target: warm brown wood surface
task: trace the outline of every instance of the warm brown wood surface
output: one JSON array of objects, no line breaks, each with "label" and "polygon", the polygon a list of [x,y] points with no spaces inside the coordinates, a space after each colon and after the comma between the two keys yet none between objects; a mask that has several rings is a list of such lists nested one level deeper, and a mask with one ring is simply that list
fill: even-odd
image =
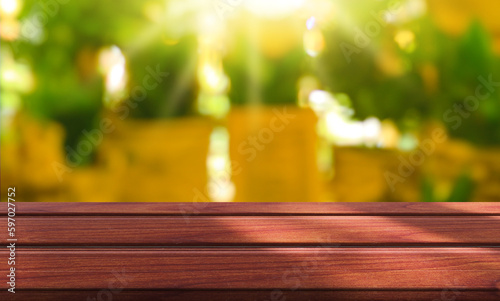
[{"label": "warm brown wood surface", "polygon": [[386,301],[390,300],[405,301],[499,301],[500,295],[494,291],[472,291],[449,289],[430,291],[405,291],[397,290],[389,291],[383,290],[376,291],[364,290],[360,291],[344,290],[327,291],[323,290],[294,290],[198,290],[194,291],[188,290],[179,291],[175,290],[109,290],[76,290],[54,291],[41,290],[19,292],[12,296],[3,291],[0,292],[0,300],[25,301],[52,301],[56,300],[69,301],[77,300],[88,301],[104,300],[123,301],[153,300],[170,301],[294,301],[337,301],[341,300],[356,301]]},{"label": "warm brown wood surface", "polygon": [[[175,215],[186,216],[215,215],[219,216],[224,215],[234,216],[247,215],[361,215],[384,215],[388,216],[397,215],[408,215],[413,216],[422,215],[426,216],[443,215],[450,216],[464,215],[468,216],[477,215],[500,216],[500,203],[398,203],[394,202],[364,203],[204,203],[200,202],[184,203],[64,203],[56,202],[37,203],[21,202],[16,204],[17,208],[17,215],[89,215],[93,216],[100,215]],[[6,206],[0,206],[0,212],[4,217],[7,211]]]},{"label": "warm brown wood surface", "polygon": [[[370,245],[398,246],[405,245],[428,245],[449,246],[456,245],[491,246],[500,245],[500,216],[441,216],[437,217],[383,216],[267,216],[263,217],[251,216],[193,216],[188,218],[171,216],[164,217],[152,216],[147,217],[133,216],[125,217],[109,216],[68,216],[42,217],[22,216],[17,218],[18,245],[74,246],[78,245],[113,246],[117,245],[128,246],[142,245],[157,246],[211,246],[215,245],[238,246],[259,245],[328,246],[349,245],[353,246]],[[0,231],[1,242],[7,242],[7,231]],[[0,224],[7,224],[7,218],[0,218]]]},{"label": "warm brown wood surface", "polygon": [[[500,204],[492,203],[16,203],[16,295],[6,293],[6,281],[0,281],[0,300],[278,300],[500,300]],[[6,225],[6,206],[0,206],[0,224]],[[0,260],[0,271],[7,271],[7,260]],[[7,231],[0,231],[0,239],[5,247]],[[8,258],[8,249],[1,247],[0,258]]]},{"label": "warm brown wood surface", "polygon": [[[132,249],[128,248],[58,249],[19,249],[17,256],[19,262],[17,284],[22,289],[93,289],[107,287],[110,280],[117,274],[126,282],[128,289],[313,289],[438,289],[442,288],[481,289],[495,289],[500,277],[500,249],[496,248],[291,248],[223,248],[212,249],[188,248],[162,248]],[[7,257],[7,251],[1,251],[2,258]],[[6,269],[6,263],[1,262],[2,270]],[[2,283],[1,287],[5,288],[6,284]]]},{"label": "warm brown wood surface", "polygon": [[366,290],[357,291],[349,290],[294,290],[205,290],[181,290],[123,290],[119,289],[113,290],[103,289],[105,290],[66,290],[62,291],[46,290],[35,290],[18,292],[13,296],[4,291],[0,291],[0,300],[25,301],[52,301],[56,300],[69,301],[77,300],[88,301],[104,300],[123,301],[153,300],[170,301],[285,301],[336,301],[340,300],[359,301],[386,301],[390,300],[405,301],[499,301],[500,294],[494,291],[469,291],[458,289],[446,289],[431,291],[422,291],[380,290],[376,291]]}]

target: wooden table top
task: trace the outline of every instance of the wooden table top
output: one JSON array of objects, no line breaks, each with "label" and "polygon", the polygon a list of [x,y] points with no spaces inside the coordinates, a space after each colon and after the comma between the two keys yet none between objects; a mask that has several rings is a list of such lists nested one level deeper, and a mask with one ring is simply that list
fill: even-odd
[{"label": "wooden table top", "polygon": [[[6,281],[0,282],[2,300],[131,300],[250,300],[452,300],[500,300],[500,204],[494,203],[16,203],[16,294],[8,294]],[[0,252],[0,271],[8,271],[7,260],[10,251],[4,247]],[[0,223],[7,225],[7,207],[2,205]],[[8,239],[7,231],[0,231],[1,241],[5,246]]]}]

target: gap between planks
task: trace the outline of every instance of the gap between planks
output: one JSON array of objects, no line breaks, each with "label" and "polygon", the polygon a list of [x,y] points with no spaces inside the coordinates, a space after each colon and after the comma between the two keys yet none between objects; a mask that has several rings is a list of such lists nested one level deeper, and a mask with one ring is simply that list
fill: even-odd
[{"label": "gap between planks", "polygon": [[[402,203],[390,202],[368,203],[316,203],[312,202],[304,203],[198,203],[194,202],[146,203],[100,203],[96,202],[82,203],[54,202],[37,203],[21,202],[17,204],[17,216],[55,216],[59,215],[74,216],[118,215],[125,216],[140,215],[175,216],[252,216],[309,215],[313,216],[330,215],[340,216],[345,215],[372,216],[376,215],[397,216],[479,216],[483,215],[500,216],[500,204],[483,202],[465,203]],[[1,206],[0,213],[7,213],[7,207]]]}]

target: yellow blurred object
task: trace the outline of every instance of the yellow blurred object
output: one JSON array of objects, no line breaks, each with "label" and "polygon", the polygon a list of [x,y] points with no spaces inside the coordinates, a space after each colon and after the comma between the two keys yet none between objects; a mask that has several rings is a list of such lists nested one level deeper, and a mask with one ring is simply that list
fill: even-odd
[{"label": "yellow blurred object", "polygon": [[50,123],[42,124],[34,120],[24,119],[21,129],[21,147],[20,151],[23,157],[21,165],[23,170],[23,182],[27,185],[35,189],[44,190],[56,189],[60,184],[59,179],[53,169],[53,162],[64,162],[64,152],[62,146],[63,142],[64,132],[61,126],[55,123]]},{"label": "yellow blurred object", "polygon": [[97,68],[98,54],[96,50],[90,47],[85,46],[78,52],[76,62],[80,77],[85,81],[90,79],[97,75]]},{"label": "yellow blurred object", "polygon": [[54,169],[54,162],[65,162],[63,146],[64,131],[61,126],[52,122],[41,122],[25,115],[19,115],[15,117],[15,121],[12,129],[15,133],[14,138],[8,141],[2,141],[1,150],[2,157],[1,172],[2,173],[1,190],[6,191],[8,187],[15,186],[20,192],[18,196],[18,200],[23,201],[38,201],[50,199],[61,193],[62,184],[57,174]]},{"label": "yellow blurred object", "polygon": [[381,134],[382,138],[381,145],[385,148],[390,149],[394,149],[398,147],[398,145],[401,135],[396,125],[392,120],[386,119],[381,122]]},{"label": "yellow blurred object", "polygon": [[207,173],[206,162],[212,123],[206,118],[183,118],[174,120],[128,121],[117,124],[117,129],[104,139],[98,154],[99,168],[103,168],[111,178],[109,182],[119,185],[118,193],[113,201],[184,202],[201,201],[202,195],[208,202],[207,185]]},{"label": "yellow blurred object", "polygon": [[67,177],[67,181],[65,183],[66,201],[70,200],[73,202],[109,202],[118,201],[118,197],[122,188],[122,183],[115,181],[115,177],[113,175],[108,169],[93,166],[91,167],[84,167],[76,169]]},{"label": "yellow blurred object", "polygon": [[19,36],[20,30],[20,24],[18,20],[8,18],[6,19],[2,19],[0,22],[0,38],[5,40],[10,41],[16,40]]},{"label": "yellow blurred object", "polygon": [[13,187],[20,184],[21,172],[19,168],[20,160],[19,145],[16,143],[6,143],[2,142],[0,149],[0,153],[2,158],[0,171],[1,175],[1,185],[2,201],[5,196],[7,196],[8,190],[9,187]]},{"label": "yellow blurred object", "polygon": [[450,140],[437,146],[436,151],[428,158],[422,168],[422,173],[432,178],[436,187],[435,197],[439,200],[445,200],[450,194],[458,178],[465,173],[470,176],[475,185],[475,190],[470,201],[484,202],[493,201],[499,201],[500,189],[499,182],[500,184],[500,149],[496,148],[476,148],[468,142],[459,140]]},{"label": "yellow blurred object", "polygon": [[[54,123],[45,123],[20,115],[16,116],[13,129],[16,134],[1,143],[1,191],[5,192],[9,186],[15,186],[20,191],[18,201],[77,201],[81,202],[128,201],[170,202],[179,201],[210,202],[211,192],[224,193],[228,200],[236,192],[235,201],[270,202],[299,202],[322,201],[356,202],[397,201],[413,202],[421,200],[422,178],[432,178],[434,198],[446,201],[463,172],[470,176],[476,187],[471,201],[497,201],[500,194],[500,148],[476,148],[467,142],[447,139],[434,145],[422,165],[414,166],[414,171],[406,177],[400,173],[402,157],[408,161],[411,155],[397,150],[344,147],[333,147],[334,178],[323,185],[317,166],[316,157],[317,138],[315,132],[316,116],[311,110],[293,107],[275,107],[257,108],[245,107],[232,110],[228,121],[230,161],[219,151],[228,147],[226,137],[210,147],[214,155],[208,163],[211,168],[216,168],[218,183],[210,183],[207,174],[207,158],[213,125],[207,118],[185,118],[176,120],[112,122],[117,126],[98,146],[97,163],[86,167],[69,167],[62,147],[64,135],[62,128]],[[386,178],[386,171],[403,178],[404,182],[398,182],[393,192]],[[422,134],[421,141],[428,137],[438,125],[432,125]],[[68,169],[59,178],[56,166]],[[231,175],[235,186],[224,176]]]},{"label": "yellow blurred object", "polygon": [[[302,39],[302,33],[303,31],[300,23],[294,18],[289,17],[281,20],[266,20],[254,21],[258,22],[257,35],[259,37],[258,46],[264,55],[271,58],[278,58],[283,56],[288,52],[301,43]],[[286,28],[286,30],[282,29]]]},{"label": "yellow blurred object", "polygon": [[396,34],[394,38],[395,41],[401,49],[406,51],[408,52],[412,52],[415,48],[415,35],[412,31],[408,30],[399,30]]},{"label": "yellow blurred object", "polygon": [[473,177],[479,185],[478,184],[474,194],[472,200],[481,202],[492,201],[499,202],[500,190],[500,148],[491,148],[489,149],[484,149],[476,151],[476,157],[475,164],[473,168]]},{"label": "yellow blurred object", "polygon": [[321,191],[320,176],[317,168],[316,151],[317,138],[315,130],[317,119],[313,111],[309,109],[298,108],[292,106],[286,107],[256,107],[236,108],[230,112],[228,129],[230,134],[230,155],[233,172],[233,181],[236,187],[235,201],[240,202],[316,202],[321,201]]},{"label": "yellow blurred object", "polygon": [[419,69],[424,85],[425,89],[428,94],[431,94],[437,91],[439,83],[439,70],[433,65],[429,63],[422,65]]},{"label": "yellow blurred object", "polygon": [[418,181],[419,172],[417,170],[408,177],[404,177],[404,182],[395,185],[395,190],[391,191],[390,186],[386,179],[386,172],[390,172],[395,175],[401,176],[398,171],[400,161],[398,157],[405,154],[395,150],[370,149],[354,147],[334,147],[334,166],[335,174],[333,179],[329,184],[330,201],[339,202],[375,202],[392,201],[415,202],[420,201],[420,189]]},{"label": "yellow blurred object", "polygon": [[304,34],[304,48],[306,52],[309,56],[314,57],[321,53],[324,50],[325,46],[325,41],[323,35],[321,31],[317,29],[313,29],[311,30],[307,30]]},{"label": "yellow blurred object", "polygon": [[379,69],[387,75],[396,77],[403,74],[405,70],[401,58],[395,52],[393,48],[388,45],[384,45],[382,50],[376,54],[376,63]]}]

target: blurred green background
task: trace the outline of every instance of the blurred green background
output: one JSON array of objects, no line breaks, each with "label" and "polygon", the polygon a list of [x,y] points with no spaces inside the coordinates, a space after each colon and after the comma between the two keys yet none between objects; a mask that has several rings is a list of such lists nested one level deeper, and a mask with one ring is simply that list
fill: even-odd
[{"label": "blurred green background", "polygon": [[[477,151],[492,152],[488,166],[495,166],[500,137],[500,4],[494,1],[451,0],[349,1],[340,0],[284,1],[166,0],[132,1],[0,0],[1,76],[2,146],[12,149],[2,154],[2,165],[10,152],[22,160],[30,135],[42,135],[22,130],[25,117],[40,125],[57,124],[61,137],[47,164],[75,149],[88,138],[83,132],[99,129],[103,116],[122,121],[136,120],[145,122],[205,117],[213,127],[231,128],[227,121],[232,112],[243,108],[287,106],[305,110],[310,109],[316,113],[317,152],[314,156],[324,180],[331,181],[342,149],[335,154],[335,149],[344,146],[366,149],[379,148],[400,153],[416,150],[432,129],[445,129],[451,146],[438,157],[432,154],[437,163],[423,166],[421,172],[416,172],[418,196],[410,200],[472,200],[478,182],[498,183],[497,170],[486,170],[472,161],[479,159]],[[230,160],[227,132],[216,131],[206,151],[229,164]],[[106,157],[97,145],[93,150],[81,156],[80,166],[94,168]],[[198,172],[211,179],[217,172],[208,164]],[[452,161],[459,165],[450,175],[442,171]],[[498,191],[487,188],[488,200],[496,200]],[[62,184],[55,181],[51,187],[49,191],[59,190]],[[384,167],[376,176],[387,180]],[[277,178],[287,170],[277,165]],[[281,153],[300,151],[292,146]],[[381,195],[375,199],[405,197]],[[339,198],[320,196],[328,201]],[[335,181],[343,180],[337,171]]]}]

